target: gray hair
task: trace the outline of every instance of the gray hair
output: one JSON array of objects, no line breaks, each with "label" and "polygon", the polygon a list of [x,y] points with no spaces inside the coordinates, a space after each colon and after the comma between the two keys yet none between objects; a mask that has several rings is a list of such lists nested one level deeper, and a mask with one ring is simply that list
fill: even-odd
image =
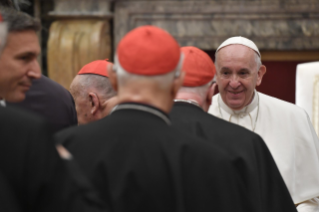
[{"label": "gray hair", "polygon": [[176,68],[170,72],[166,74],[153,76],[147,76],[134,74],[127,72],[123,67],[122,69],[121,65],[118,60],[117,55],[115,57],[115,64],[113,67],[117,74],[118,83],[121,87],[121,85],[125,85],[128,81],[144,81],[142,80],[152,81],[158,85],[160,89],[164,90],[168,88],[172,85],[173,80],[181,74],[182,65],[183,65],[184,56],[185,55],[181,54],[180,59]]},{"label": "gray hair", "polygon": [[0,23],[0,53],[1,53],[6,43],[7,35],[8,31],[7,28],[7,24],[5,23]]},{"label": "gray hair", "polygon": [[11,32],[16,32],[28,30],[32,30],[36,32],[40,30],[41,26],[40,21],[23,12],[18,11],[12,8],[5,7],[1,7],[0,10],[1,16],[2,14],[3,21],[7,23],[8,30],[9,34]]},{"label": "gray hair", "polygon": [[183,93],[192,93],[196,94],[200,96],[202,100],[205,99],[206,99],[207,92],[209,88],[215,80],[215,78],[206,84],[201,86],[193,87],[188,87],[184,86],[179,89],[179,94],[180,92]]},{"label": "gray hair", "polygon": [[82,95],[80,96],[85,97],[87,94],[88,89],[93,87],[94,88],[98,91],[99,96],[104,99],[106,100],[116,95],[116,93],[111,84],[110,80],[106,77],[98,75],[92,74],[82,74],[76,76],[78,79],[76,85],[72,82],[71,87],[73,87],[72,89],[72,93],[78,95]]},{"label": "gray hair", "polygon": [[[255,60],[257,67],[257,72],[262,64],[261,59],[257,52],[256,52],[253,50],[255,54]],[[220,66],[218,66],[218,61],[217,59],[218,53],[220,51],[215,52],[215,64],[216,68]]]}]

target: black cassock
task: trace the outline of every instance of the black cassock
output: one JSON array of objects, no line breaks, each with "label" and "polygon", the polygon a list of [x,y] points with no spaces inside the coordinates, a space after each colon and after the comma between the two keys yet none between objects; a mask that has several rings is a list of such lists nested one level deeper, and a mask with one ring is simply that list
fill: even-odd
[{"label": "black cassock", "polygon": [[0,172],[0,211],[7,212],[19,212],[23,211],[19,208],[19,205],[14,193],[13,189],[12,189],[10,184],[4,175]]},{"label": "black cassock", "polygon": [[[15,211],[50,212],[95,211],[105,211],[101,202],[89,181],[77,166],[76,162],[72,159],[65,161],[61,159],[57,152],[49,132],[46,122],[17,109],[7,108],[0,107],[0,141],[1,145],[0,152],[0,165],[1,183],[5,185],[5,188],[1,187],[0,188],[8,190],[6,197],[0,201],[6,201],[8,204],[1,206],[9,208],[15,205]],[[11,201],[15,203],[10,205]]]},{"label": "black cassock", "polygon": [[211,115],[205,112],[199,107],[190,103],[180,102],[176,102],[170,114],[173,126],[181,130],[190,134],[195,135],[206,140],[210,143],[223,149],[231,157],[244,184],[247,192],[252,202],[255,211],[272,212],[277,212],[296,211],[294,203],[275,163],[266,145],[260,136],[244,128],[227,122]]},{"label": "black cassock", "polygon": [[203,212],[214,211],[226,212],[241,211],[252,211],[243,190],[243,186],[239,181],[227,155],[221,150],[212,146],[206,142],[180,132],[170,126],[170,121],[166,114],[155,108],[140,104],[127,103],[118,105],[110,115],[102,119],[92,123],[74,128],[64,130],[56,135],[57,140],[68,148],[99,192],[102,199],[107,204],[110,211],[137,212],[156,212],[199,211]]}]

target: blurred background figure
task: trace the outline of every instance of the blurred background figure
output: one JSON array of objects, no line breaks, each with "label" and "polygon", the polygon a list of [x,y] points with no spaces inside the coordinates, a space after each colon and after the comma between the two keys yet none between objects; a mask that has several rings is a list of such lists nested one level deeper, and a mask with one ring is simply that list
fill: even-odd
[{"label": "blurred background figure", "polygon": [[108,115],[111,109],[117,104],[117,100],[116,93],[112,87],[111,83],[108,78],[107,68],[112,70],[113,64],[104,60],[98,60],[90,63],[84,66],[78,73],[78,74],[71,83],[70,90],[75,102],[77,115],[79,124],[85,124],[94,121],[98,120]]},{"label": "blurred background figure", "polygon": [[31,112],[44,118],[49,122],[51,130],[54,133],[65,128],[78,124],[77,119],[74,101],[69,91],[57,83],[43,75],[39,79],[33,80],[30,90],[26,92],[26,98],[22,102],[18,103],[13,103],[7,102],[8,107],[12,106],[21,108],[29,112]]},{"label": "blurred background figure", "polygon": [[317,134],[319,136],[319,62],[311,62],[309,63],[302,63],[297,66],[296,81],[296,105],[306,110],[307,114],[308,113]]}]

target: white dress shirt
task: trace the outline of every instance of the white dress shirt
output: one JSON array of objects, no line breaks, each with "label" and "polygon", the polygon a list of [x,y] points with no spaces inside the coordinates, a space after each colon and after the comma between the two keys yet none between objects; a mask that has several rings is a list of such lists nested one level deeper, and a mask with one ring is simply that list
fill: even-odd
[{"label": "white dress shirt", "polygon": [[5,107],[6,107],[6,103],[5,100],[1,99],[0,100],[0,106]]}]

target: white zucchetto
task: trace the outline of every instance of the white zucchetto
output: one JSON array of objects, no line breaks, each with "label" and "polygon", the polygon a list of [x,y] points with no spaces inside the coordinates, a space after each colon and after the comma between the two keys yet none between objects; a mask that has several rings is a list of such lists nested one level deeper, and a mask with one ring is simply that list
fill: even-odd
[{"label": "white zucchetto", "polygon": [[222,48],[226,46],[232,45],[234,44],[238,44],[246,46],[250,48],[256,52],[259,56],[261,59],[261,55],[255,43],[252,41],[244,37],[238,36],[236,37],[232,37],[226,40],[217,48],[216,52],[217,52]]}]

